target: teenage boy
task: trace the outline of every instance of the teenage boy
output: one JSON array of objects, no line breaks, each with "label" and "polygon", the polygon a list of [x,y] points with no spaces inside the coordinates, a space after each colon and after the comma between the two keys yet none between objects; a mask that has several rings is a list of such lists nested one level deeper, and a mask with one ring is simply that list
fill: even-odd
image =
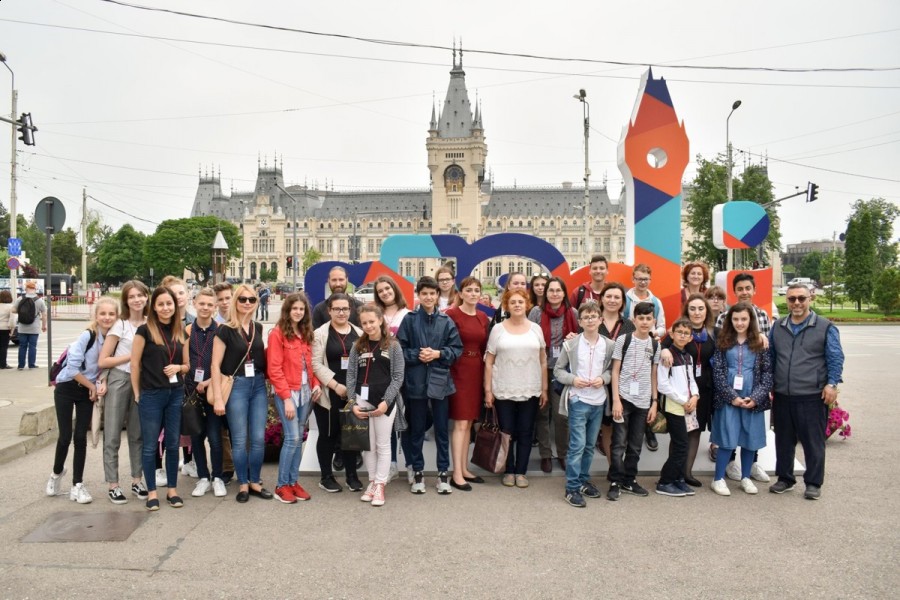
[{"label": "teenage boy", "polygon": [[439,494],[450,494],[452,490],[449,478],[448,396],[456,390],[450,374],[450,367],[462,353],[463,347],[456,326],[450,318],[437,309],[439,292],[438,282],[432,277],[424,276],[416,283],[416,292],[419,303],[418,308],[403,319],[397,334],[404,355],[405,367],[404,377],[409,418],[409,460],[414,472],[411,488],[412,494],[425,494],[423,446],[429,403],[431,408],[436,443],[438,476],[437,489]]},{"label": "teenage boy", "polygon": [[[651,334],[660,339],[665,335],[666,327],[664,308],[661,302],[649,289],[651,278],[651,268],[647,265],[642,263],[635,266],[633,270],[633,282],[635,287],[631,288],[626,294],[625,303],[625,316],[633,319],[634,306],[639,302],[650,302],[653,306],[653,315],[656,321],[655,329],[651,329]],[[645,430],[646,443],[649,450],[655,452],[658,448],[658,442],[655,434],[648,425]]]},{"label": "teenage boy", "polygon": [[214,317],[215,322],[219,324],[227,322],[228,318],[228,313],[231,302],[233,290],[232,285],[226,281],[215,285],[213,289],[216,296],[216,301],[217,311]]},{"label": "teenage boy", "polygon": [[[197,315],[195,321],[188,326],[190,364],[188,374],[185,380],[185,394],[188,396],[196,390],[204,399],[210,383],[211,373],[212,343],[219,325],[213,319],[213,315],[216,310],[216,297],[213,289],[203,287],[194,298],[194,306]],[[204,496],[212,487],[215,497],[224,497],[227,493],[223,478],[222,417],[216,415],[208,403],[203,401],[204,418],[202,431],[190,439],[199,479],[192,493],[194,497]],[[210,445],[211,473],[207,459],[205,441]]]},{"label": "teenage boy", "polygon": [[662,468],[656,488],[656,494],[679,497],[696,495],[693,489],[686,484],[684,477],[688,451],[688,431],[692,431],[700,427],[695,413],[699,395],[699,389],[695,381],[693,359],[686,345],[692,341],[692,325],[688,319],[678,319],[672,326],[672,364],[669,368],[661,364],[657,368],[658,392],[666,395],[664,412],[670,437],[669,456]]},{"label": "teenage boy", "polygon": [[[751,305],[755,313],[759,330],[765,345],[768,346],[771,323],[766,312],[752,302],[756,292],[755,287],[755,279],[751,273],[740,273],[733,278],[733,290],[739,302],[745,302]],[[751,478],[762,483],[770,482],[770,476],[757,464],[758,452],[754,456],[754,462],[751,468]],[[726,468],[726,475],[729,479],[740,481],[742,477],[741,470],[735,462],[736,450],[732,452],[729,464]],[[723,311],[717,319],[715,326],[717,331],[721,331],[728,311]]]},{"label": "teenage boy", "polygon": [[554,368],[554,377],[561,383],[569,387],[567,406],[569,429],[569,440],[566,464],[566,478],[565,501],[575,507],[586,507],[584,497],[599,498],[602,492],[589,480],[590,469],[607,399],[606,386],[611,378],[612,361],[614,342],[599,334],[602,311],[599,304],[593,301],[585,301],[578,310],[579,322],[583,332],[575,338],[565,341]]},{"label": "teenage boy", "polygon": [[571,306],[577,309],[586,301],[592,300],[601,306],[601,292],[606,282],[606,278],[608,273],[608,261],[604,255],[592,255],[589,267],[591,282],[583,284],[573,291],[570,297],[570,302]]},{"label": "teenage boy", "polygon": [[659,344],[650,334],[655,322],[653,304],[649,302],[640,302],[635,305],[633,318],[636,328],[635,333],[622,335],[616,340],[612,363],[613,425],[612,455],[609,476],[611,483],[606,499],[613,501],[618,500],[621,491],[639,496],[647,496],[648,492],[636,482],[639,462],[645,427],[655,419],[657,410],[657,379],[656,366],[659,361]]}]

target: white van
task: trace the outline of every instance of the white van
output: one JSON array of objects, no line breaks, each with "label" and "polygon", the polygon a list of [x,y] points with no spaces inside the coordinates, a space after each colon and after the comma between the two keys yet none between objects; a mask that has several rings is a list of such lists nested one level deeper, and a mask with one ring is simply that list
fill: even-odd
[{"label": "white van", "polygon": [[815,281],[810,278],[799,277],[791,280],[788,283],[789,287],[790,285],[801,284],[806,285],[812,289],[816,287]]}]

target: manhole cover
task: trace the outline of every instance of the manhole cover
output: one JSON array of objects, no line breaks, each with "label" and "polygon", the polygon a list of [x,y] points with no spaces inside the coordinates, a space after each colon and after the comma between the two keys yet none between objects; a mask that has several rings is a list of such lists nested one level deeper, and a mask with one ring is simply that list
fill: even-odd
[{"label": "manhole cover", "polygon": [[0,400],[0,408],[7,407],[5,406],[9,406],[13,403],[11,401],[7,400]]},{"label": "manhole cover", "polygon": [[125,541],[149,516],[146,512],[122,512],[112,511],[87,513],[70,511],[51,514],[46,521],[21,541],[28,543]]}]

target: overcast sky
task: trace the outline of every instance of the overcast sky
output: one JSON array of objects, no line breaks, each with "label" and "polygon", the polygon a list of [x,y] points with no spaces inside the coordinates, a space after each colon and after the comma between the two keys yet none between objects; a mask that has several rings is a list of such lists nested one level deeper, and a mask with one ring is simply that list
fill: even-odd
[{"label": "overcast sky", "polygon": [[[259,156],[283,158],[285,182],[333,185],[336,190],[428,187],[425,142],[434,95],[440,103],[448,85],[451,51],[406,45],[449,46],[461,37],[470,98],[482,101],[488,160],[496,185],[557,185],[564,181],[581,182],[583,166],[582,106],[571,96],[584,87],[591,107],[590,156],[594,182],[606,177],[613,198],[622,186],[615,149],[635,102],[643,66],[620,66],[599,61],[653,64],[655,75],[666,77],[678,116],[684,120],[693,156],[712,157],[725,150],[725,122],[734,99],[744,102],[729,121],[737,168],[766,156],[777,198],[813,181],[821,185],[818,203],[807,205],[802,197],[786,201],[780,210],[784,243],[827,237],[842,230],[852,201],[880,196],[900,204],[900,4],[894,0],[872,1],[643,2],[407,1],[400,2],[192,1],[132,0],[136,4],[326,34],[310,35],[137,9],[101,0],[4,0],[0,6],[0,46],[16,76],[20,112],[31,112],[38,128],[36,148],[19,145],[19,211],[30,216],[41,197],[58,196],[68,208],[67,225],[78,227],[83,186],[92,197],[88,202],[114,230],[128,222],[149,233],[161,219],[189,217],[199,169],[220,171],[224,189],[252,190]],[[9,112],[9,73],[0,68],[0,112]],[[0,183],[0,200],[9,207],[9,183]],[[351,36],[405,43],[378,44],[336,36]],[[535,56],[586,59],[599,62],[551,61]],[[0,141],[0,162],[9,160],[9,144]],[[868,69],[860,72],[824,72],[820,69]],[[696,164],[692,159],[684,179],[691,181]],[[727,68],[684,69],[676,64]],[[479,50],[532,56],[513,58]]]}]

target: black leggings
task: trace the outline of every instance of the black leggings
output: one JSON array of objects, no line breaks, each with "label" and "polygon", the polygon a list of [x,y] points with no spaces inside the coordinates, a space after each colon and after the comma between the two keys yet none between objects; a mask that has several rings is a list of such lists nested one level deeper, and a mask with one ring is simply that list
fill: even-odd
[{"label": "black leggings", "polygon": [[59,432],[54,461],[53,473],[58,475],[62,473],[67,456],[69,445],[73,440],[72,414],[75,413],[74,441],[74,450],[72,480],[73,485],[82,483],[86,455],[87,433],[90,426],[93,409],[93,404],[90,400],[89,390],[73,380],[56,384],[54,392],[54,398]]},{"label": "black leggings", "polygon": [[345,472],[348,479],[357,477],[356,460],[359,453],[354,451],[341,451],[341,443],[340,410],[346,403],[342,400],[337,404],[333,396],[331,400],[332,404],[331,409],[326,409],[316,402],[312,405],[318,429],[318,437],[316,445],[316,451],[321,473],[321,479],[327,479],[333,477],[332,459],[335,453],[341,452],[343,459]]}]

